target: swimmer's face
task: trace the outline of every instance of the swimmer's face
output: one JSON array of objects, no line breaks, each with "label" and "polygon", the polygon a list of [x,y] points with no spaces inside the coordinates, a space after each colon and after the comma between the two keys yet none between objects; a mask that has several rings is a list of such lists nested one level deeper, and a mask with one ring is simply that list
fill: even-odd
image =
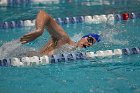
[{"label": "swimmer's face", "polygon": [[89,47],[93,45],[96,41],[96,39],[92,37],[84,37],[86,38],[81,38],[78,42],[78,47],[83,48]]}]

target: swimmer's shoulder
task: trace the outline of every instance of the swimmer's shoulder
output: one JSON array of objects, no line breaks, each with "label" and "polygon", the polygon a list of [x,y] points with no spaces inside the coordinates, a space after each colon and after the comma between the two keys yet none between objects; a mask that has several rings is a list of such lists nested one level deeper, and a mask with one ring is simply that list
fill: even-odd
[{"label": "swimmer's shoulder", "polygon": [[62,42],[70,43],[72,41],[70,37],[67,35],[62,35],[60,38],[60,40],[64,41]]}]

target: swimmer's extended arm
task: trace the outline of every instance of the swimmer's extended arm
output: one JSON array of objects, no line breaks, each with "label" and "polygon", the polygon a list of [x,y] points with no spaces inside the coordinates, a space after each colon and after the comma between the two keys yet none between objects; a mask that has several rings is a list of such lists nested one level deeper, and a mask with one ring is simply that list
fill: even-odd
[{"label": "swimmer's extended arm", "polygon": [[67,37],[70,38],[68,36],[61,26],[58,25],[56,21],[45,12],[42,10],[41,9],[37,16],[36,21],[36,30],[27,34],[20,38],[20,40],[22,44],[27,43],[34,40],[38,37],[42,35],[44,31],[45,25],[47,27],[49,34],[50,32],[51,37],[55,39],[56,40],[57,40],[63,37]]}]

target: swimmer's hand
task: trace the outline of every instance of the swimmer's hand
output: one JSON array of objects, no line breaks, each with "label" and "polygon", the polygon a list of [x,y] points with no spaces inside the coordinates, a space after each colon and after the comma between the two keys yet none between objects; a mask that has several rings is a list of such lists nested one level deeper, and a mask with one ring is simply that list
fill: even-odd
[{"label": "swimmer's hand", "polygon": [[41,35],[42,35],[42,32],[38,31],[34,31],[32,32],[27,34],[20,38],[20,42],[23,44],[27,43],[34,40]]}]

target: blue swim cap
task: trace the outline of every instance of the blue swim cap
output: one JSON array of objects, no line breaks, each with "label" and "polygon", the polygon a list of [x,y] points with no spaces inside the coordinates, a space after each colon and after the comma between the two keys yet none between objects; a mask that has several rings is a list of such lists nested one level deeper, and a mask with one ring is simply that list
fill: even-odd
[{"label": "blue swim cap", "polygon": [[86,35],[81,38],[90,37],[90,36],[94,38],[95,38],[98,43],[100,40],[100,35],[92,33],[90,33]]}]

